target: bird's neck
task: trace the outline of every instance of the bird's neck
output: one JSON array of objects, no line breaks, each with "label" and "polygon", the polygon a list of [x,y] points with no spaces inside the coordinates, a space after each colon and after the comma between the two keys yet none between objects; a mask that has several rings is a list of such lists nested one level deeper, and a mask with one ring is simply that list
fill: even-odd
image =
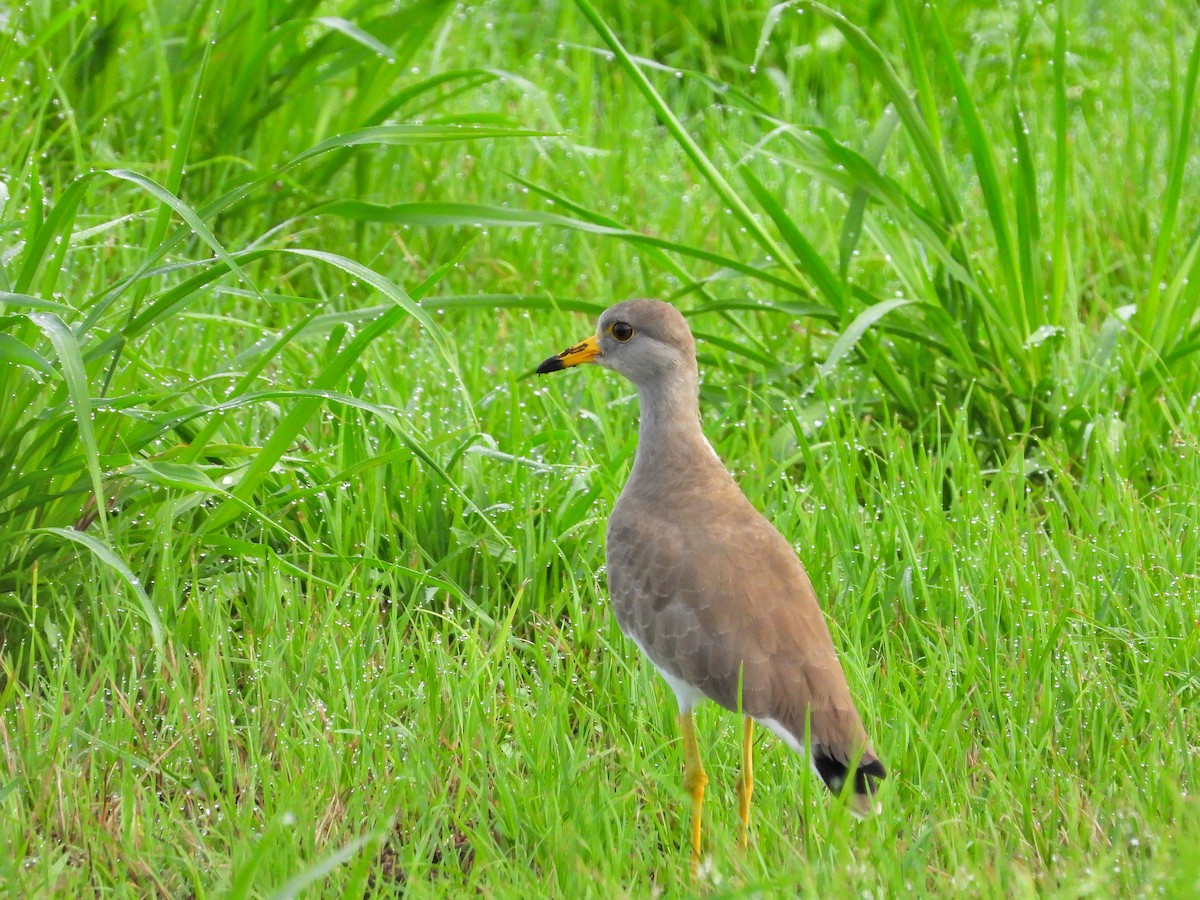
[{"label": "bird's neck", "polygon": [[680,472],[711,461],[720,464],[701,427],[696,378],[683,376],[676,379],[659,379],[650,384],[638,386],[640,408],[639,437],[631,479],[652,474],[657,477],[667,473]]}]

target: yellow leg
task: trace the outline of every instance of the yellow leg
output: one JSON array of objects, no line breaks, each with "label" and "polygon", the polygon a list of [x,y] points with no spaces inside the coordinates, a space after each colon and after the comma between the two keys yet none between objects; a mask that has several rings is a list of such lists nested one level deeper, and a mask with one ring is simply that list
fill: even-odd
[{"label": "yellow leg", "polygon": [[708,780],[702,765],[698,744],[696,738],[691,711],[680,714],[680,722],[683,734],[685,755],[685,784],[692,798],[692,862],[694,868],[699,866],[701,855],[702,808],[705,790]]},{"label": "yellow leg", "polygon": [[751,799],[753,791],[753,719],[745,715],[742,742],[743,769],[738,785],[739,814],[741,819],[740,838],[740,845],[743,850],[748,847],[750,819]]}]

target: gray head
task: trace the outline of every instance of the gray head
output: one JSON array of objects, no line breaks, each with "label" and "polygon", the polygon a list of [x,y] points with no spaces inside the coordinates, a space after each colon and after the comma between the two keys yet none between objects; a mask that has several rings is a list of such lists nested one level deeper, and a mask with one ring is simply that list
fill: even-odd
[{"label": "gray head", "polygon": [[694,339],[684,317],[671,304],[651,299],[637,299],[622,302],[608,309],[600,316],[595,335],[546,360],[536,369],[540,375],[585,363],[593,363],[616,371],[632,381],[642,393],[685,389],[694,396],[697,374]]}]

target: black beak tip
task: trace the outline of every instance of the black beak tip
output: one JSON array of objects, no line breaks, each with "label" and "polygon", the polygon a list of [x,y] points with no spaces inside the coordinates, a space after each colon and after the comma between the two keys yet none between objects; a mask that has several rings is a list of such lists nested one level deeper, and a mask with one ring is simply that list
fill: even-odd
[{"label": "black beak tip", "polygon": [[554,356],[547,359],[538,366],[536,370],[537,374],[542,375],[562,370],[566,368],[559,356]]}]

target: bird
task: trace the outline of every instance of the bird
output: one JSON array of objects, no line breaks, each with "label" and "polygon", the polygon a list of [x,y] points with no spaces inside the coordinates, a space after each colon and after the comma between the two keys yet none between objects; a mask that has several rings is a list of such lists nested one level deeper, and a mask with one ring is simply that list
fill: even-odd
[{"label": "bird", "polygon": [[706,698],[742,716],[742,771],[738,780],[739,846],[747,848],[751,822],[754,726],[756,722],[804,757],[832,793],[849,795],[851,810],[859,819],[879,810],[874,794],[887,772],[868,738],[809,577],[791,545],[745,496],[706,438],[701,425],[695,340],[684,316],[673,305],[659,300],[637,299],[616,303],[601,314],[594,334],[542,362],[535,371],[541,375],[589,363],[612,370],[634,383],[639,399],[638,441],[630,474],[611,511],[606,531],[606,566],[611,603],[620,629],[653,665],[676,696],[684,748],[684,782],[691,799],[691,861],[697,871],[702,857],[702,810],[707,780],[696,736],[692,709]]}]

